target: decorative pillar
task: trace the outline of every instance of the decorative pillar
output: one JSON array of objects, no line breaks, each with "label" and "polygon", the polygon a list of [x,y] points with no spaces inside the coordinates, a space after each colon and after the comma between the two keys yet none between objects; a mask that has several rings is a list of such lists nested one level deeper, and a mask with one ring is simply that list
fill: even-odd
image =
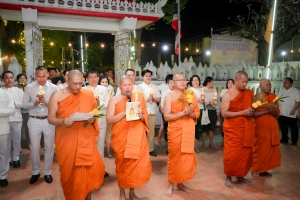
[{"label": "decorative pillar", "polygon": [[28,8],[29,9],[22,8],[22,17],[24,25],[25,40],[25,44],[26,66],[26,72],[28,79],[27,78],[27,83],[32,83],[35,79],[35,68],[40,65],[43,65],[43,50],[42,37],[42,33],[37,27],[37,10]]},{"label": "decorative pillar", "polygon": [[115,83],[118,84],[120,79],[125,73],[128,61],[130,61],[130,57],[131,39],[131,32],[135,30],[136,26],[137,18],[128,18],[126,17],[120,22],[119,27],[119,32],[115,34],[115,40],[114,44],[115,54],[114,60],[115,66]]}]

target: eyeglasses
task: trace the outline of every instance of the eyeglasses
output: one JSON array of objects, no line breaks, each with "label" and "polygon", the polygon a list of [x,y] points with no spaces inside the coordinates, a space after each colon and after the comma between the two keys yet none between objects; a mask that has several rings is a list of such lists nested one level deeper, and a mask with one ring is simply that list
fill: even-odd
[{"label": "eyeglasses", "polygon": [[186,80],[184,79],[177,79],[179,80],[175,80],[173,81],[180,82],[186,82]]}]

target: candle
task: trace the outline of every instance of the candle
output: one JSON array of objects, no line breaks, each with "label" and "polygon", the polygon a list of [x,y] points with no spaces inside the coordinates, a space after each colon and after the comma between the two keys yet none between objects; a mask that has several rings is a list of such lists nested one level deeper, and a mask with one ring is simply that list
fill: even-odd
[{"label": "candle", "polygon": [[95,98],[98,98],[99,96],[99,91],[97,89],[95,92]]},{"label": "candle", "polygon": [[45,91],[44,93],[42,86],[39,86],[39,90],[38,95],[40,96],[44,95]]}]

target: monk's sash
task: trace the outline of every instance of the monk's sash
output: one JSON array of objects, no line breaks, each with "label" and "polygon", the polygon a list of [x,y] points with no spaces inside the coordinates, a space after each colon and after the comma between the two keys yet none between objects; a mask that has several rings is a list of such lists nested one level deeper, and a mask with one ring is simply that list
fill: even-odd
[{"label": "monk's sash", "polygon": [[[78,127],[83,129],[83,132],[79,131],[77,148],[75,162],[75,166],[91,166],[92,164],[93,146],[95,145],[97,136],[98,136],[99,131],[98,124],[98,119],[96,118],[95,122],[92,124],[88,124],[87,127],[83,127],[83,121],[82,123],[82,127]],[[87,113],[88,113],[93,110],[96,106],[96,100],[94,108],[90,107],[88,102],[91,98],[87,98],[88,93],[91,93],[93,97],[93,92],[89,90],[85,89],[81,89],[79,93],[76,95],[79,95],[80,100],[79,111],[76,112]],[[86,132],[87,129],[90,129],[94,130],[89,133]]]}]

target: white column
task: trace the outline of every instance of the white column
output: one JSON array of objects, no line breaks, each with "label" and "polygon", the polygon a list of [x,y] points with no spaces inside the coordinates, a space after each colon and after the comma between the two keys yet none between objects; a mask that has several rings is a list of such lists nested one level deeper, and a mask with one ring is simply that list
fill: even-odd
[{"label": "white column", "polygon": [[34,61],[33,41],[33,31],[34,25],[37,25],[37,10],[32,9],[28,8],[29,9],[22,8],[22,17],[24,25],[25,45],[26,65],[26,72],[28,79],[27,78],[27,83],[29,83],[33,82],[34,78],[34,68],[35,70]]},{"label": "white column", "polygon": [[26,72],[28,79],[27,78],[27,83],[31,83],[32,82],[34,77],[33,56],[32,38],[34,37],[32,36],[33,30],[33,24],[29,22],[24,22],[25,43],[25,47],[26,63]]}]

